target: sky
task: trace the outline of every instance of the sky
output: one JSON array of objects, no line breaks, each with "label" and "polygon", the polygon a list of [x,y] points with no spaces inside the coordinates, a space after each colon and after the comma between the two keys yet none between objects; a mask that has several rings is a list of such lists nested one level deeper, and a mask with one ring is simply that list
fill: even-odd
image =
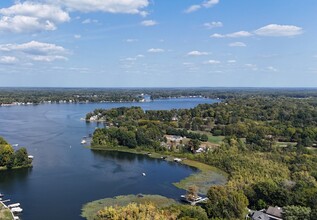
[{"label": "sky", "polygon": [[23,1],[1,0],[0,8],[0,86],[5,87],[174,87],[317,87],[317,0],[134,0],[31,0]]}]

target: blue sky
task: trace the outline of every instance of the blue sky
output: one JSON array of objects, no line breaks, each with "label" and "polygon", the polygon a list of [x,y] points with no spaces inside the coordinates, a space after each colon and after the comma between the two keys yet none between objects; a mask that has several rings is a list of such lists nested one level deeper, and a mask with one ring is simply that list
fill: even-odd
[{"label": "blue sky", "polygon": [[16,1],[6,0],[0,2],[0,86],[101,87],[194,87],[202,86],[215,87],[317,87],[317,0],[311,0],[183,0],[42,0]]}]

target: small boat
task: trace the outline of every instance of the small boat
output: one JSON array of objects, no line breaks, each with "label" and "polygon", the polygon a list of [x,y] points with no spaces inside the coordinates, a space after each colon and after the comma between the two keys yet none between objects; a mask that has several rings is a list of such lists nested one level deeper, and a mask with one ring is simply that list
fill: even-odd
[{"label": "small boat", "polygon": [[14,216],[14,220],[19,220],[21,219],[17,216]]},{"label": "small boat", "polygon": [[86,144],[88,142],[86,140],[82,140],[81,143],[82,144]]},{"label": "small boat", "polygon": [[20,206],[20,203],[16,203],[8,205],[8,209],[9,208],[12,209],[10,208],[15,208]]},{"label": "small boat", "polygon": [[34,158],[34,156],[30,155],[29,154],[28,159],[29,159],[33,160]]},{"label": "small boat", "polygon": [[14,213],[20,213],[24,210],[22,208],[18,207],[14,208],[13,208],[10,210]]},{"label": "small boat", "polygon": [[14,144],[11,146],[16,147],[20,146],[18,145],[20,144]]},{"label": "small boat", "polygon": [[141,174],[144,176],[146,176],[146,174],[144,173]]},{"label": "small boat", "polygon": [[0,197],[3,197],[5,195],[1,193],[0,192]]}]

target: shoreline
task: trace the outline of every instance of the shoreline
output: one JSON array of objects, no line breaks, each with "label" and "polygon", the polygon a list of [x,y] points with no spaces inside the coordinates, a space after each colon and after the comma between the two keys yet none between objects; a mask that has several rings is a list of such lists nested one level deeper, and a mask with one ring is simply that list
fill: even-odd
[{"label": "shoreline", "polygon": [[[1,201],[0,202],[0,203],[5,209],[6,210],[11,213],[11,218],[12,216],[11,220],[14,220],[14,216],[15,217],[12,211]],[[8,220],[9,220],[9,219],[8,218]]]},{"label": "shoreline", "polygon": [[150,150],[140,149],[141,148],[132,149],[124,147],[112,147],[108,148],[98,147],[87,147],[93,151],[111,151],[144,155],[154,159],[162,159],[162,157],[167,157],[163,160],[170,162],[174,162],[175,157],[183,159],[177,163],[191,167],[196,169],[199,171],[193,173],[187,177],[175,183],[171,183],[177,188],[187,190],[190,185],[196,185],[199,189],[199,194],[203,195],[207,195],[208,190],[211,185],[225,185],[228,180],[228,174],[221,170],[215,167],[195,160],[189,159],[184,154],[180,154],[168,152],[161,153]]}]

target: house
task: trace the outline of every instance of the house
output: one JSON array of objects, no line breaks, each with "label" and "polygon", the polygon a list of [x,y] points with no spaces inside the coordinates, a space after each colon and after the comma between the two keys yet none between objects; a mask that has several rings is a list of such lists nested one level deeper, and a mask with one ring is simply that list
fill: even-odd
[{"label": "house", "polygon": [[282,219],[283,209],[280,207],[276,207],[278,206],[274,207],[270,206],[266,211],[266,213],[270,218],[270,220],[282,220],[283,218]]},{"label": "house", "polygon": [[256,211],[251,214],[251,219],[254,220],[270,220],[269,216],[265,213],[261,211]]}]

